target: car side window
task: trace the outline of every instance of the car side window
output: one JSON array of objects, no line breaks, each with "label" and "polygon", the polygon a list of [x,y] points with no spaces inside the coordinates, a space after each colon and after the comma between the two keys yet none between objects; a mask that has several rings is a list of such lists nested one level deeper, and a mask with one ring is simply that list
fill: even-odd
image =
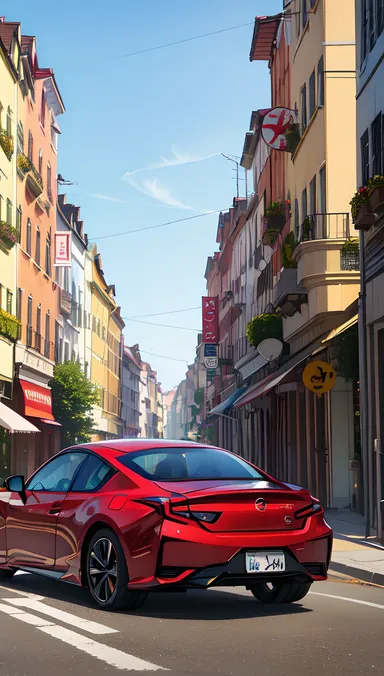
[{"label": "car side window", "polygon": [[94,455],[89,454],[86,461],[81,468],[75,479],[75,480],[70,492],[91,492],[96,491],[110,479],[116,471],[112,468],[100,458]]},{"label": "car side window", "polygon": [[26,486],[26,490],[33,491],[58,492],[66,492],[68,491],[76,471],[85,460],[87,456],[83,453],[69,452],[54,458],[48,463],[30,479]]}]

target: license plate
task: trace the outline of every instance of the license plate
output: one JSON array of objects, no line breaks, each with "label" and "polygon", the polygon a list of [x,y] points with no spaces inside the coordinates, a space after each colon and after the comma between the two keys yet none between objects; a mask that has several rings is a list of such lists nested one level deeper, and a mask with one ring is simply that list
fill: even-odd
[{"label": "license plate", "polygon": [[265,551],[261,552],[246,552],[246,569],[247,573],[261,573],[280,572],[285,571],[285,556],[284,552],[278,551]]}]

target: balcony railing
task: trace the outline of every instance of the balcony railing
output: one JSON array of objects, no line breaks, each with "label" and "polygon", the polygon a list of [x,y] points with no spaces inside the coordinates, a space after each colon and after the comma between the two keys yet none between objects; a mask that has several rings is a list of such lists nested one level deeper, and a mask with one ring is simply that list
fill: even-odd
[{"label": "balcony railing", "polygon": [[43,182],[42,178],[40,174],[35,167],[31,161],[30,164],[30,169],[27,175],[27,184],[30,191],[36,199],[42,194],[43,190]]},{"label": "balcony railing", "polygon": [[345,240],[350,238],[350,222],[349,213],[318,213],[306,217],[301,226],[300,231],[300,242],[313,240],[336,239]]},{"label": "balcony railing", "polygon": [[340,257],[341,255],[340,264],[341,270],[346,271],[356,271],[360,270],[360,256],[359,252],[355,252],[341,251]]},{"label": "balcony railing", "polygon": [[50,341],[43,338],[40,333],[35,331],[31,325],[27,325],[26,330],[26,346],[35,350],[46,357],[46,358],[54,362],[55,358],[55,345]]}]

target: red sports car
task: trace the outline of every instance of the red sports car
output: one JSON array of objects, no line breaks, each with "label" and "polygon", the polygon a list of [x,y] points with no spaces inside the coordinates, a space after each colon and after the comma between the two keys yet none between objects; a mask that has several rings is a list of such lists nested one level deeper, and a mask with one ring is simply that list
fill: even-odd
[{"label": "red sports car", "polygon": [[140,607],[150,591],[169,591],[226,586],[245,586],[262,603],[288,603],[300,600],[307,594],[313,581],[326,580],[332,545],[332,531],[324,520],[323,509],[306,489],[277,481],[238,456],[224,450],[190,442],[139,439],[110,441],[80,445],[59,453],[38,469],[26,483],[22,476],[12,476],[6,482],[6,492],[0,492],[0,577],[10,577],[19,569],[87,587],[98,606],[109,610]]}]

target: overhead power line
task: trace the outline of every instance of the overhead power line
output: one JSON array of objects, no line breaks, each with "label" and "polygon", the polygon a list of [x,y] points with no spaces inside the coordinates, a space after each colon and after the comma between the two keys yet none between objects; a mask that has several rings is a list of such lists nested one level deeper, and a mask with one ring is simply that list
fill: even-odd
[{"label": "overhead power line", "polygon": [[142,228],[106,235],[91,237],[89,239],[99,240],[116,237],[122,236],[153,229],[158,228],[164,227],[170,225],[179,223],[211,215],[220,213],[226,209],[220,209],[201,214],[196,215],[159,224]]},{"label": "overhead power line", "polygon": [[112,60],[120,60],[125,58],[129,58],[146,53],[167,48],[173,46],[193,41],[223,33],[254,25],[254,21],[247,23],[230,27],[199,35],[160,45],[148,48],[116,57]]},{"label": "overhead power line", "polygon": [[179,330],[191,331],[199,333],[202,329],[189,328],[177,326],[160,324],[158,323],[148,322],[137,319],[131,319],[127,321],[132,321],[136,323],[139,323],[147,325],[161,327]]},{"label": "overhead power line", "polygon": [[188,365],[188,361],[186,360],[176,358],[162,355],[140,349],[140,353],[147,354],[156,357],[172,361],[179,362],[183,363]]},{"label": "overhead power line", "polygon": [[150,317],[162,316],[167,315],[186,312],[201,309],[201,306],[196,306],[198,307],[188,308],[182,309],[164,312],[151,314],[142,315],[129,317],[123,317],[124,320],[132,320]]}]

